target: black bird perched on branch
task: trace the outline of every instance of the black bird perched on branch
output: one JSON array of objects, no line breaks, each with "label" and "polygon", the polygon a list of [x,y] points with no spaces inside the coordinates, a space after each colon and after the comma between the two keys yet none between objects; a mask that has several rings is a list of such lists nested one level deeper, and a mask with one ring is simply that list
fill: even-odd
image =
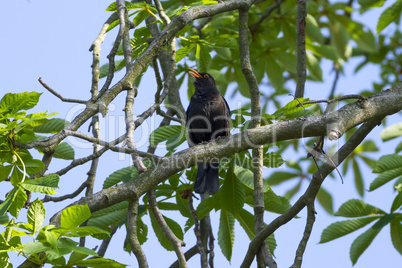
[{"label": "black bird perched on branch", "polygon": [[[186,124],[188,129],[189,143],[190,147],[195,145],[230,135],[230,110],[226,101],[217,89],[214,78],[209,73],[200,73],[193,69],[190,69],[190,74],[196,78],[194,83],[195,91],[191,98],[190,103],[186,112]],[[204,163],[199,165],[196,180],[194,186],[194,191],[201,194],[205,193],[214,194],[219,190],[219,162],[212,162],[210,163]]]}]

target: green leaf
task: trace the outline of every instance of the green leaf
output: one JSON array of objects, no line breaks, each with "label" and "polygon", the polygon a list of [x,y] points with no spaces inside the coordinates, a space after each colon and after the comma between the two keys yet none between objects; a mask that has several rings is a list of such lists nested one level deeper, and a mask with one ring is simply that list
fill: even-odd
[{"label": "green leaf", "polygon": [[58,185],[60,179],[59,175],[55,174],[51,174],[44,177],[42,177],[32,180],[27,180],[22,183],[21,184],[22,187],[27,190],[32,192],[36,192],[48,194],[52,194],[56,193],[55,190],[59,188]]},{"label": "green leaf", "polygon": [[147,10],[143,10],[141,11],[134,17],[133,22],[137,26],[141,24],[141,22],[142,22],[150,16],[149,12]]},{"label": "green leaf", "polygon": [[314,45],[308,45],[307,48],[311,51],[318,56],[323,57],[327,59],[331,60],[338,63],[339,57],[336,50],[333,46],[329,45],[318,45],[320,46]]},{"label": "green leaf", "polygon": [[388,127],[381,131],[380,136],[383,141],[387,141],[398,137],[402,136],[402,123],[397,123],[395,124],[394,124],[389,127]]},{"label": "green leaf", "polygon": [[187,46],[185,46],[176,51],[176,63],[180,61],[188,55],[193,49],[195,45],[195,43],[191,43]]},{"label": "green leaf", "polygon": [[276,213],[281,214],[282,214],[289,210],[291,206],[288,199],[284,197],[276,195],[272,190],[273,189],[270,189],[264,193],[264,200],[265,210]]},{"label": "green leaf", "polygon": [[1,216],[5,215],[7,211],[10,207],[12,204],[14,200],[17,195],[19,187],[16,187],[8,193],[4,202],[0,204],[0,216]]},{"label": "green leaf", "polygon": [[[71,236],[74,237],[82,237],[92,235],[100,234],[104,234],[108,236],[110,236],[110,232],[104,230],[100,228],[93,226],[81,226],[83,227],[78,227],[73,230]],[[70,235],[66,234],[64,235],[68,236]]]},{"label": "green leaf", "polygon": [[350,251],[350,258],[354,266],[354,263],[355,265],[358,259],[361,255],[368,247],[377,235],[381,230],[383,228],[374,228],[372,227],[362,234],[355,239],[351,246]]},{"label": "green leaf", "polygon": [[33,129],[35,133],[57,133],[63,129],[71,123],[63,119],[58,118],[54,118],[47,121],[47,122],[41,125],[34,127]]},{"label": "green leaf", "polygon": [[128,266],[111,259],[101,258],[92,258],[90,259],[89,259],[78,261],[75,264],[75,265],[80,266],[90,267],[103,268],[124,268]]},{"label": "green leaf", "polygon": [[98,211],[93,212],[89,221],[87,225],[90,226],[96,226],[102,228],[107,228],[110,226],[116,226],[116,225],[127,217],[128,202],[127,201],[123,201],[114,205]]},{"label": "green leaf", "polygon": [[272,56],[287,70],[293,73],[296,73],[296,56],[288,52],[277,51],[279,52],[272,53]]},{"label": "green leaf", "polygon": [[266,179],[265,180],[270,186],[277,185],[281,184],[281,183],[297,177],[301,175],[297,173],[286,172],[284,171],[276,171],[278,172],[274,172]]},{"label": "green leaf", "polygon": [[321,187],[318,192],[317,196],[317,200],[327,213],[332,214],[333,212],[333,199],[331,194],[326,190],[322,187]]},{"label": "green leaf", "polygon": [[8,110],[13,112],[21,110],[28,110],[36,106],[42,93],[32,92],[25,92],[21,93],[8,93],[4,95],[0,102],[0,109]]},{"label": "green leaf", "polygon": [[[263,156],[263,166],[270,168],[277,168],[281,166],[281,165],[285,163],[285,161],[280,154],[273,152],[268,152],[270,153],[265,153]],[[265,187],[264,188],[265,190]]]},{"label": "green leaf", "polygon": [[233,247],[235,238],[235,234],[234,229],[235,219],[233,215],[229,212],[224,209],[221,209],[220,217],[220,221],[218,235],[218,243],[224,256],[225,256],[230,263],[231,260]]},{"label": "green leaf", "polygon": [[163,126],[156,129],[152,132],[149,138],[150,145],[157,145],[157,144],[167,140],[171,137],[186,130],[186,128],[180,125],[166,125],[168,126]]},{"label": "green leaf", "polygon": [[362,8],[379,7],[383,6],[383,5],[385,1],[386,0],[358,0],[358,2],[361,6]]},{"label": "green leaf", "polygon": [[225,181],[219,192],[222,206],[229,212],[234,214],[243,207],[245,198],[245,194],[243,185],[238,178],[234,175],[233,171],[234,167],[231,165],[227,172],[226,176]]},{"label": "green leaf", "polygon": [[392,22],[396,21],[400,18],[402,9],[402,0],[396,0],[396,2],[392,5],[385,9],[381,14],[378,21],[376,31],[377,29],[377,34],[378,34],[384,29]]},{"label": "green leaf", "polygon": [[283,88],[284,81],[283,76],[283,71],[280,65],[276,62],[274,57],[272,54],[268,54],[267,56],[266,54],[266,72],[270,82],[272,86],[275,90],[279,90]]},{"label": "green leaf", "polygon": [[399,192],[395,198],[392,204],[391,208],[391,212],[393,212],[402,206],[402,192]]},{"label": "green leaf", "polygon": [[321,44],[324,42],[324,37],[321,32],[321,30],[317,22],[313,16],[309,14],[307,14],[306,19],[306,29],[305,27],[306,34],[310,39]]},{"label": "green leaf", "polygon": [[[165,249],[169,251],[174,251],[173,247],[163,232],[161,228],[153,214],[154,213],[150,213],[151,223],[156,236],[157,237],[159,242]],[[183,239],[183,232],[179,224],[173,220],[167,217],[163,216],[164,219],[166,223],[176,236],[178,238],[181,240]]]},{"label": "green leaf", "polygon": [[192,216],[191,212],[188,207],[188,203],[189,203],[188,199],[183,198],[182,195],[176,193],[176,200],[177,208],[179,211],[184,217],[191,218]]},{"label": "green leaf", "polygon": [[356,188],[360,196],[363,197],[364,195],[364,183],[362,175],[358,164],[356,160],[357,159],[352,159],[352,164],[354,176],[354,180]]},{"label": "green leaf", "polygon": [[16,191],[13,201],[8,209],[11,215],[17,218],[20,211],[25,205],[25,204],[27,200],[27,196],[24,190],[20,187],[16,187]]},{"label": "green leaf", "polygon": [[44,251],[48,249],[50,249],[50,247],[40,242],[27,242],[23,248],[22,247],[22,252],[27,255],[29,255],[37,253]]},{"label": "green leaf", "polygon": [[395,154],[391,154],[389,155],[385,155],[381,157],[379,159],[375,168],[373,171],[375,173],[380,173],[380,175],[374,179],[374,180],[370,185],[369,190],[372,191],[380,187],[393,179],[394,179],[402,175],[402,156]]},{"label": "green leaf", "polygon": [[105,180],[103,184],[103,189],[109,188],[114,186],[119,183],[123,181],[127,181],[131,179],[133,170],[136,168],[132,166],[130,167],[126,167],[118,170],[109,175]]},{"label": "green leaf", "polygon": [[91,213],[87,204],[83,205],[77,205],[69,207],[63,210],[61,214],[60,225],[63,228],[70,229],[70,230],[76,227],[77,227],[88,219],[91,215]]},{"label": "green leaf", "polygon": [[390,231],[392,243],[396,250],[402,255],[402,226],[401,222],[397,219],[394,220],[390,222]]},{"label": "green leaf", "polygon": [[74,150],[69,144],[65,142],[61,142],[56,148],[55,153],[54,151],[53,157],[60,159],[69,160],[74,160],[75,154]]},{"label": "green leaf", "polygon": [[343,59],[346,60],[350,57],[351,51],[351,47],[349,43],[349,36],[346,29],[345,28],[339,21],[331,16],[329,16],[330,22],[331,41],[331,45],[335,47],[337,51],[339,56]]},{"label": "green leaf", "polygon": [[[37,159],[27,159],[23,161],[26,169],[26,171],[28,174],[32,174],[36,173],[40,171],[44,168],[44,165],[42,161]],[[23,167],[21,163],[19,162],[17,162],[18,167],[22,170],[23,170]]]},{"label": "green leaf", "polygon": [[196,60],[197,70],[200,72],[206,72],[208,71],[211,60],[211,57],[209,51],[204,45],[198,44],[197,43],[196,50]]},{"label": "green leaf", "polygon": [[359,30],[354,32],[352,35],[353,38],[359,47],[360,48],[368,52],[372,52],[373,53],[377,52],[376,44],[374,35],[371,30],[363,31],[363,29]]},{"label": "green leaf", "polygon": [[322,81],[322,71],[319,60],[313,55],[309,52],[307,50],[306,55],[306,63],[309,74],[315,81]]},{"label": "green leaf", "polygon": [[321,235],[321,238],[319,243],[325,243],[346,235],[355,231],[365,226],[370,223],[379,218],[380,217],[376,216],[374,217],[366,217],[362,218],[343,221],[341,221],[333,223],[324,229]]},{"label": "green leaf", "polygon": [[30,223],[33,227],[33,232],[34,234],[38,232],[42,227],[43,223],[44,223],[46,210],[42,202],[38,199],[37,199],[31,203],[29,208],[27,212],[27,217],[28,223]]},{"label": "green leaf", "polygon": [[382,214],[386,214],[385,212],[378,208],[368,204],[361,200],[355,199],[351,199],[342,204],[338,211],[334,213],[335,216],[350,217],[360,217],[365,216]]},{"label": "green leaf", "polygon": [[13,167],[13,165],[10,165],[6,166],[0,166],[0,182],[3,181],[8,178],[9,175]]}]

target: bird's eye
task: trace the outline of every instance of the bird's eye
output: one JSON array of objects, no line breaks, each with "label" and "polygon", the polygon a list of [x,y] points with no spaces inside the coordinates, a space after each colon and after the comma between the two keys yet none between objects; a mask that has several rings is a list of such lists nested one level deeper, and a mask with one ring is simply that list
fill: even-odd
[{"label": "bird's eye", "polygon": [[209,76],[210,75],[206,74],[205,73],[204,78],[209,78]]}]

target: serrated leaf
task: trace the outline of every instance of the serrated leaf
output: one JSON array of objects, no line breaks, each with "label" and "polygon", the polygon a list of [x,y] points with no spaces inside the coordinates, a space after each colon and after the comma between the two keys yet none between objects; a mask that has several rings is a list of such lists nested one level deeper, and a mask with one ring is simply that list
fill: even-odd
[{"label": "serrated leaf", "polygon": [[176,55],[176,63],[180,61],[188,55],[195,46],[195,43],[191,43],[187,46],[185,46],[177,50]]},{"label": "serrated leaf", "polygon": [[245,194],[243,185],[237,177],[233,172],[234,167],[232,166],[228,169],[224,183],[219,192],[221,203],[223,207],[229,212],[234,214],[243,207],[245,198]]},{"label": "serrated leaf", "polygon": [[0,216],[1,216],[5,215],[8,209],[9,209],[13,202],[15,197],[16,197],[18,190],[19,187],[16,187],[8,193],[4,202],[0,204]]},{"label": "serrated leaf", "polygon": [[24,206],[27,200],[27,195],[24,190],[20,187],[16,187],[16,192],[12,202],[9,208],[8,209],[11,215],[17,218],[20,211]]},{"label": "serrated leaf", "polygon": [[393,212],[402,206],[402,192],[399,192],[395,198],[392,204],[391,208],[391,212]]},{"label": "serrated leaf", "polygon": [[74,265],[87,267],[106,268],[124,268],[128,266],[111,259],[101,258],[93,258],[89,259],[78,261]]},{"label": "serrated leaf", "polygon": [[[151,223],[156,236],[157,237],[159,242],[165,249],[169,251],[174,251],[173,247],[163,232],[156,219],[153,214],[154,213],[150,213]],[[179,224],[173,220],[167,217],[163,216],[164,219],[166,223],[178,239],[182,240],[183,238],[183,232]]]},{"label": "serrated leaf", "polygon": [[362,175],[358,164],[356,160],[357,159],[352,159],[352,163],[354,178],[355,185],[359,195],[362,197],[364,196],[364,183]]},{"label": "serrated leaf", "polygon": [[324,42],[324,37],[321,32],[321,30],[317,22],[313,16],[309,14],[307,14],[306,19],[306,29],[305,27],[306,34],[310,39],[321,44]]},{"label": "serrated leaf", "polygon": [[376,29],[378,34],[384,29],[392,22],[397,20],[401,16],[402,6],[402,0],[396,0],[396,2],[392,5],[385,9],[381,14],[378,20]]},{"label": "serrated leaf", "polygon": [[273,55],[269,53],[266,57],[266,73],[272,86],[275,90],[279,90],[283,88],[284,81],[283,76],[283,71],[281,67],[276,61]]},{"label": "serrated leaf", "polygon": [[100,234],[104,234],[108,236],[110,236],[110,232],[104,230],[100,228],[93,226],[81,226],[83,227],[79,227],[75,228],[72,232],[74,234],[70,236],[77,237],[77,236],[82,237],[92,235]]},{"label": "serrated leaf", "polygon": [[374,239],[381,230],[383,228],[370,228],[365,232],[357,237],[353,242],[350,249],[350,258],[353,264],[353,266],[364,251],[365,251]]},{"label": "serrated leaf", "polygon": [[8,110],[11,111],[28,110],[36,106],[42,93],[32,92],[24,92],[22,93],[8,93],[3,96],[0,102],[0,109]]},{"label": "serrated leaf", "polygon": [[7,166],[0,166],[0,182],[3,181],[8,178],[8,177],[10,173],[13,168],[13,165],[9,165]]},{"label": "serrated leaf", "polygon": [[402,123],[397,123],[395,124],[394,124],[389,127],[388,127],[381,131],[380,136],[383,141],[387,141],[398,137],[402,136]]},{"label": "serrated leaf", "polygon": [[130,167],[126,167],[118,170],[109,175],[105,180],[103,184],[103,189],[109,188],[114,186],[119,183],[123,181],[127,181],[132,178],[132,174],[134,167],[132,166]]},{"label": "serrated leaf", "polygon": [[208,71],[211,60],[211,57],[209,51],[204,45],[198,44],[196,46],[196,62],[197,70],[200,72],[206,72]]},{"label": "serrated leaf", "polygon": [[47,122],[41,125],[34,127],[33,129],[35,133],[57,133],[63,129],[67,126],[68,126],[70,122],[60,118],[54,118],[47,121]]},{"label": "serrated leaf", "polygon": [[91,215],[91,213],[87,204],[83,205],[77,205],[69,207],[63,210],[61,214],[60,225],[62,228],[71,229],[77,227],[88,219]]},{"label": "serrated leaf", "polygon": [[278,172],[274,172],[266,179],[264,180],[267,182],[269,186],[278,185],[281,183],[297,177],[301,175],[297,173],[286,172],[284,171],[276,171]]},{"label": "serrated leaf", "polygon": [[191,218],[192,216],[191,212],[188,207],[188,203],[189,203],[188,199],[184,199],[181,194],[176,194],[176,200],[177,208],[179,211],[184,217]]},{"label": "serrated leaf", "polygon": [[308,51],[306,53],[306,65],[309,72],[307,73],[316,81],[322,81],[322,71],[320,63],[318,59]]},{"label": "serrated leaf", "polygon": [[59,175],[55,174],[51,174],[44,177],[42,177],[32,180],[27,180],[22,183],[21,184],[22,187],[28,191],[37,192],[48,194],[52,194],[56,193],[55,190],[59,188],[58,185],[60,179]]},{"label": "serrated leaf", "polygon": [[104,229],[109,227],[110,226],[114,226],[116,225],[127,217],[128,202],[124,201],[119,203],[101,210],[92,213],[91,217],[88,221],[88,226],[96,226]]},{"label": "serrated leaf", "polygon": [[288,52],[276,52],[271,54],[273,55],[273,56],[284,68],[293,73],[296,73],[296,56]]},{"label": "serrated leaf", "polygon": [[[28,174],[32,174],[36,173],[40,171],[44,168],[44,165],[42,161],[37,159],[27,159],[23,161],[26,169],[26,171]],[[17,162],[18,167],[22,170],[23,170],[23,167],[21,163],[19,162]]]},{"label": "serrated leaf", "polygon": [[392,243],[395,249],[402,255],[402,226],[401,222],[397,219],[394,220],[390,222],[390,231]]},{"label": "serrated leaf", "polygon": [[180,125],[166,125],[168,126],[163,126],[156,129],[152,132],[149,138],[150,145],[157,145],[157,144],[162,142],[168,140],[170,137],[182,132],[183,131],[185,131],[185,127],[184,127]]},{"label": "serrated leaf", "polygon": [[265,210],[276,213],[282,214],[289,210],[290,206],[291,207],[290,203],[288,199],[284,197],[276,195],[272,190],[273,189],[270,189],[264,193],[264,200]]},{"label": "serrated leaf", "polygon": [[318,192],[317,196],[317,200],[327,213],[332,214],[333,212],[333,199],[331,194],[326,190],[322,187],[321,187]]},{"label": "serrated leaf", "polygon": [[394,154],[390,154],[392,155],[385,155],[381,157],[380,157],[374,170],[372,171],[375,173],[380,173],[380,175],[374,179],[372,183],[370,185],[369,190],[372,191],[380,187],[393,179],[394,179],[402,175],[402,158],[400,155]]},{"label": "serrated leaf", "polygon": [[74,160],[75,155],[75,151],[74,150],[68,143],[64,142],[63,142],[59,144],[58,145],[53,155],[53,157],[60,159],[69,160]]},{"label": "serrated leaf", "polygon": [[233,215],[229,212],[224,209],[221,209],[220,218],[219,228],[218,233],[218,243],[224,256],[226,257],[229,262],[231,261],[232,253],[235,237],[234,227],[235,219]]},{"label": "serrated leaf", "polygon": [[386,214],[385,212],[378,208],[368,204],[361,200],[355,199],[351,199],[342,204],[338,211],[334,213],[335,216],[350,217],[361,217],[365,216],[382,214]]},{"label": "serrated leaf", "polygon": [[22,252],[27,255],[29,255],[37,253],[44,251],[48,249],[50,249],[50,247],[40,242],[27,242],[22,249]]},{"label": "serrated leaf", "polygon": [[318,46],[314,45],[310,45],[309,44],[308,49],[318,56],[323,57],[327,59],[331,60],[338,63],[339,57],[336,50],[333,46],[329,45],[320,45]]},{"label": "serrated leaf", "polygon": [[355,231],[365,226],[370,223],[379,218],[379,216],[375,216],[377,217],[368,217],[337,222],[333,223],[324,229],[321,235],[321,238],[319,243],[325,243],[346,235]]},{"label": "serrated leaf", "polygon": [[358,0],[358,2],[361,6],[362,8],[379,7],[383,6],[383,5],[385,1],[386,0]]},{"label": "serrated leaf", "polygon": [[27,212],[27,217],[28,223],[30,223],[33,227],[33,234],[35,234],[41,229],[45,219],[45,216],[46,210],[42,202],[38,199],[37,199],[31,203],[29,208]]}]

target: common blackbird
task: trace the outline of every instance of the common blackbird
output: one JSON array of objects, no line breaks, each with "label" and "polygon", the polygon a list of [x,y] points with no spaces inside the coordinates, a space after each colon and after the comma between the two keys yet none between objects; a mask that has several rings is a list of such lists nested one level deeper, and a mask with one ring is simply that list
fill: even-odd
[{"label": "common blackbird", "polygon": [[[200,73],[193,69],[190,69],[190,74],[196,78],[194,83],[195,91],[191,98],[190,103],[186,112],[186,124],[188,129],[189,143],[190,147],[202,143],[217,139],[219,137],[224,137],[230,135],[230,109],[225,99],[219,92],[216,86],[214,78],[209,73]],[[204,163],[199,165],[196,180],[194,186],[194,191],[201,194],[205,193],[214,194],[219,190],[219,162],[212,162],[210,163]]]}]

